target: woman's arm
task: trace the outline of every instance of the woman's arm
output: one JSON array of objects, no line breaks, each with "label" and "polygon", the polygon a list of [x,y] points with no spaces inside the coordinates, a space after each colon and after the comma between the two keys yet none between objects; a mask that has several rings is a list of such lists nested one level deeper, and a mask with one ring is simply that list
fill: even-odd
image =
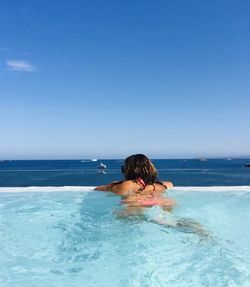
[{"label": "woman's arm", "polygon": [[110,184],[99,186],[96,187],[95,190],[106,191],[110,191],[115,193],[119,195],[126,195],[128,191],[132,189],[133,188],[131,183],[128,181],[123,181],[123,182],[115,184],[114,184],[115,182],[110,183]]},{"label": "woman's arm", "polygon": [[112,182],[112,183],[105,185],[103,185],[95,187],[95,190],[104,191],[113,191],[112,188],[115,182]]}]

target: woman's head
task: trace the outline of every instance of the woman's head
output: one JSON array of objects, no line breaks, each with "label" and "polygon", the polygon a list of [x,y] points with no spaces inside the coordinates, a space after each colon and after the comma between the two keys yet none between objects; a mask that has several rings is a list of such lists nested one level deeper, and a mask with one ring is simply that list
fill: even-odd
[{"label": "woman's head", "polygon": [[145,155],[141,154],[135,154],[137,155],[132,155],[125,159],[125,165],[123,169],[123,171],[126,180],[135,180],[139,178],[142,178],[146,184],[152,184],[158,181],[157,176],[158,176],[157,171],[153,164]]}]

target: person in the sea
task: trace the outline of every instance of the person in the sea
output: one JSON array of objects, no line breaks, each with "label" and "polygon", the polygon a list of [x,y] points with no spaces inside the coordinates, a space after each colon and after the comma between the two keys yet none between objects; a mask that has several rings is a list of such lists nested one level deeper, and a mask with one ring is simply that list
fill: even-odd
[{"label": "person in the sea", "polygon": [[131,208],[142,208],[147,207],[158,206],[165,210],[170,211],[173,207],[175,205],[175,201],[173,199],[167,198],[164,195],[165,190],[173,187],[172,183],[168,181],[159,181],[157,171],[153,164],[149,159],[149,158],[142,154],[135,154],[137,155],[132,155],[125,159],[125,164],[121,168],[122,172],[124,175],[124,180],[119,181],[110,183],[106,185],[98,186],[94,189],[102,191],[110,191],[122,197],[122,203]]}]

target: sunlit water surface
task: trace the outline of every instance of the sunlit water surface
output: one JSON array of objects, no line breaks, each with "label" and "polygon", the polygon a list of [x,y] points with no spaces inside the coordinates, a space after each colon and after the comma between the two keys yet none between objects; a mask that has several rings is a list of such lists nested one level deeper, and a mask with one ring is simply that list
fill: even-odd
[{"label": "sunlit water surface", "polygon": [[[119,197],[106,193],[91,191],[38,192],[38,190],[31,192],[1,192],[0,200],[0,286],[16,287],[37,286],[84,286],[88,287],[123,286],[173,286],[211,286],[215,287],[224,286],[250,286],[250,230],[249,226],[250,214],[250,191],[230,188],[229,190],[219,190],[180,188],[169,192],[170,196],[177,199],[178,205],[171,216],[154,207],[146,210],[144,216],[119,217],[122,211]],[[181,220],[200,223],[209,236],[203,236],[188,228],[174,228],[155,223],[158,218],[162,218],[176,221]]]}]

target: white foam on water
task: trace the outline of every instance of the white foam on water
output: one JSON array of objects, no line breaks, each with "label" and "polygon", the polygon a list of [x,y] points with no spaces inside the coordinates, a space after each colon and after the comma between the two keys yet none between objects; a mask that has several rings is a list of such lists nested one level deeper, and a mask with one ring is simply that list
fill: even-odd
[{"label": "white foam on water", "polygon": [[[3,192],[70,192],[77,192],[81,191],[86,192],[90,192],[94,190],[95,186],[29,186],[27,187],[0,187],[0,193]],[[231,192],[250,192],[250,186],[182,186],[178,186],[171,189],[169,190],[174,191],[181,191],[186,192],[191,191],[204,192],[202,191],[209,192],[207,191],[216,192],[226,192],[224,191]]]}]

